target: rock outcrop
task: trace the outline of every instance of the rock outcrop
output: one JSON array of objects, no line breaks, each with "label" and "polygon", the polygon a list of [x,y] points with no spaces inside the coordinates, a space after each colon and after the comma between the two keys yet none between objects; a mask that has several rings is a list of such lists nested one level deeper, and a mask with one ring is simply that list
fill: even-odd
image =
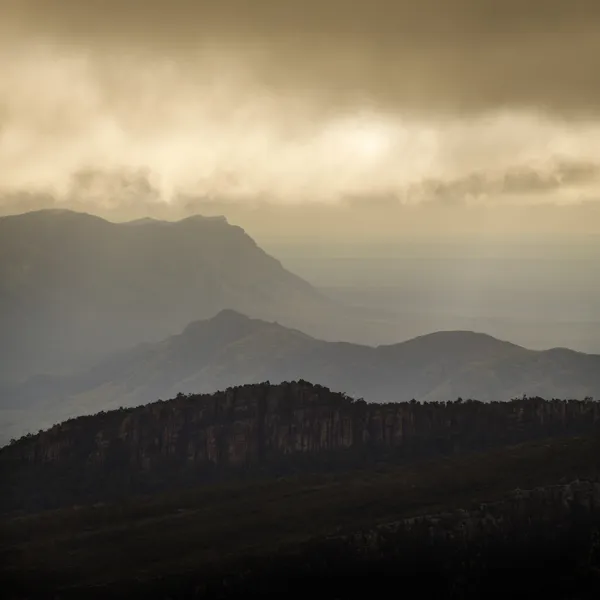
[{"label": "rock outcrop", "polygon": [[152,490],[177,483],[192,483],[250,469],[288,470],[308,461],[313,469],[333,464],[356,464],[364,460],[388,458],[398,459],[473,451],[547,437],[588,433],[596,429],[600,420],[600,403],[591,401],[527,399],[487,404],[472,401],[428,404],[411,403],[369,404],[303,381],[273,385],[268,383],[237,387],[211,395],[183,396],[133,409],[125,409],[69,420],[37,435],[23,438],[0,450],[0,472],[3,482],[5,508],[31,502],[46,505],[92,499],[107,493]]}]

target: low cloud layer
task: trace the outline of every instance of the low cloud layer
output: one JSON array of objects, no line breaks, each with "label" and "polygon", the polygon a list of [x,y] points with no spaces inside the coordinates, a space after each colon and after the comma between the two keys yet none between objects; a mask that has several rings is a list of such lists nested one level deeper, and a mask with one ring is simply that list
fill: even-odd
[{"label": "low cloud layer", "polygon": [[0,11],[0,203],[27,193],[54,199],[53,203],[106,207],[181,203],[183,197],[226,198],[253,203],[341,203],[353,198],[389,197],[400,203],[576,203],[599,198],[600,109],[600,4],[595,0],[488,1],[484,0],[397,0],[293,2],[114,0],[3,0]]},{"label": "low cloud layer", "polygon": [[600,164],[587,162],[561,162],[547,163],[537,169],[532,165],[509,168],[503,171],[475,172],[464,177],[453,180],[442,180],[428,179],[415,186],[408,188],[407,195],[416,197],[420,201],[448,204],[466,204],[481,203],[506,205],[512,203],[547,203],[549,198],[556,204],[566,204],[592,200],[596,197],[586,198],[586,192],[598,189],[600,182]]}]

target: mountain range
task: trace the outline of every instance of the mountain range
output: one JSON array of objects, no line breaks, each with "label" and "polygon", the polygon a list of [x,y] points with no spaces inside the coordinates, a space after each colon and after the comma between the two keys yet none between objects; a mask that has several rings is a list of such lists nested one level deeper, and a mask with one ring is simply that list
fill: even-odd
[{"label": "mountain range", "polygon": [[[424,594],[437,598],[496,569],[507,583],[501,597],[523,587],[523,563],[531,574],[529,595],[561,586],[571,594],[578,579],[597,577],[598,475],[600,404],[588,399],[600,395],[600,356],[558,348],[538,352],[474,331],[439,331],[387,346],[352,343],[379,319],[379,327],[388,327],[384,318],[334,302],[261,250],[245,232],[221,219],[196,217],[173,223],[148,219],[118,224],[68,211],[42,211],[0,220],[0,579],[13,598],[55,597],[238,597],[236,589],[254,597],[274,582],[273,573],[327,575],[347,582],[346,572],[363,572],[365,594],[373,592],[384,568],[398,581],[398,567],[423,590],[422,572],[435,584]],[[357,589],[352,581],[344,589],[336,583],[325,595],[335,597]],[[483,597],[499,586],[492,576],[473,597]],[[557,576],[553,582],[531,563],[531,556]],[[299,598],[324,587],[309,580]],[[390,328],[385,341],[409,335]],[[435,572],[456,574],[444,584]]]},{"label": "mountain range", "polygon": [[252,316],[283,320],[292,326],[325,331],[337,306],[305,281],[285,269],[279,261],[267,254],[239,227],[231,225],[224,218],[193,216],[174,223],[147,219],[123,223],[113,223],[95,216],[63,210],[42,210],[0,218],[0,380],[18,380],[40,373],[65,373],[92,364],[101,358],[144,341],[157,341],[178,332],[190,322],[209,317],[224,308],[236,309]]},{"label": "mountain range", "polygon": [[396,344],[374,347],[347,343],[323,341],[276,323],[251,318],[232,310],[222,310],[214,318],[192,322],[182,332],[155,343],[144,343],[128,351],[120,352],[74,375],[33,377],[20,384],[5,384],[0,391],[3,438],[50,426],[61,419],[121,407],[135,406],[182,393],[210,393],[233,386],[268,381],[273,383],[304,379],[374,402],[407,401],[449,401],[460,397],[485,401],[504,401],[523,396],[571,398],[600,397],[600,357],[558,348],[545,351],[534,351],[482,334],[465,331],[441,331]]}]

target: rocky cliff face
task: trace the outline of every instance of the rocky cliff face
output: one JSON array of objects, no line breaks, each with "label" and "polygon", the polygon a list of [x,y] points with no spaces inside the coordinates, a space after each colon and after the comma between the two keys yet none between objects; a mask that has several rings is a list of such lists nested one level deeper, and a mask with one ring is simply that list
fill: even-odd
[{"label": "rocky cliff face", "polygon": [[261,384],[236,387],[212,395],[186,396],[133,409],[125,409],[67,421],[37,435],[24,438],[0,450],[0,472],[12,499],[21,502],[30,486],[35,486],[37,496],[50,498],[59,481],[61,490],[51,503],[81,496],[95,497],[103,490],[157,488],[175,482],[196,481],[219,474],[251,468],[289,468],[301,461],[322,465],[329,460],[355,463],[360,460],[392,455],[396,457],[426,456],[475,450],[550,436],[592,432],[600,421],[600,404],[592,401],[547,401],[537,398],[501,403],[460,402],[423,404],[411,403],[371,404],[301,381],[277,385]]}]

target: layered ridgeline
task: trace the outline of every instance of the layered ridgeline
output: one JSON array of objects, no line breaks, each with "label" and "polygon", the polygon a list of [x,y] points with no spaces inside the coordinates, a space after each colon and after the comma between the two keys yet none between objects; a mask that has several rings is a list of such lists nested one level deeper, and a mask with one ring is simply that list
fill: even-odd
[{"label": "layered ridgeline", "polygon": [[212,316],[223,308],[233,308],[254,316],[275,319],[316,331],[325,331],[333,312],[331,303],[302,279],[285,270],[279,261],[268,255],[239,227],[228,224],[224,218],[191,217],[178,222],[166,222],[147,219],[126,223],[113,223],[91,215],[59,210],[44,210],[0,218],[0,379],[16,379],[41,373],[62,372],[145,341],[156,341],[180,331],[191,321]]},{"label": "layered ridgeline", "polygon": [[532,351],[485,335],[468,332],[438,332],[395,345],[374,347],[322,341],[275,323],[252,319],[227,309],[211,319],[192,323],[181,333],[154,344],[145,344],[119,354],[71,377],[35,377],[23,384],[0,386],[0,440],[5,443],[11,438],[46,428],[66,418],[110,409],[140,405],[162,398],[174,397],[179,393],[209,393],[232,386],[265,381],[278,382],[302,379],[347,392],[351,396],[371,402],[407,401],[446,401],[460,397],[485,401],[504,401],[525,395],[549,398],[600,398],[600,356],[583,354],[563,349]]},{"label": "layered ridgeline", "polygon": [[0,450],[0,475],[3,489],[2,502],[4,509],[47,507],[89,501],[136,492],[155,491],[250,472],[285,473],[296,468],[312,470],[333,466],[356,467],[365,461],[456,454],[554,436],[596,433],[600,417],[600,404],[592,401],[546,401],[538,398],[487,404],[477,402],[368,404],[302,381],[272,385],[267,383],[237,387],[211,395],[183,396],[172,400],[70,420],[37,435],[25,437]]}]

